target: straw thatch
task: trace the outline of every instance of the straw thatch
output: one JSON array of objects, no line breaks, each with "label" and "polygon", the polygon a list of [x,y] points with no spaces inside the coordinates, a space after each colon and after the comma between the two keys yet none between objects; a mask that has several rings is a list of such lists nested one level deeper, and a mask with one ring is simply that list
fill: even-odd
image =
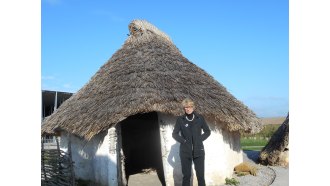
[{"label": "straw thatch", "polygon": [[285,161],[289,161],[285,159],[288,157],[282,157],[284,152],[288,150],[289,138],[289,114],[288,114],[285,120],[275,133],[273,135],[265,147],[261,150],[259,158],[259,162],[264,165],[277,165],[286,164],[289,162],[282,162]]},{"label": "straw thatch", "polygon": [[168,36],[146,21],[144,20],[133,20],[129,25],[130,35],[122,47],[112,56],[108,62],[104,64],[85,86],[65,102],[50,116],[44,119],[42,129],[42,133],[50,133],[55,129],[64,130],[90,140],[95,135],[130,116],[139,113],[143,113],[155,111],[171,114],[177,116],[184,113],[180,103],[185,97],[191,97],[196,103],[198,112],[211,121],[215,121],[220,125],[226,125],[230,131],[241,130],[249,132],[258,132],[261,127],[260,121],[252,111],[228,92],[225,87],[219,83],[203,70],[184,57]]}]

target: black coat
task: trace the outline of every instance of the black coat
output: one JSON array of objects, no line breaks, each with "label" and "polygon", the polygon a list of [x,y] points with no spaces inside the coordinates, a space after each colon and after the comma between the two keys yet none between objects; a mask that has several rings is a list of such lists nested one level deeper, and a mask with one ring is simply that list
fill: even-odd
[{"label": "black coat", "polygon": [[[185,115],[181,116],[178,117],[173,131],[172,136],[174,139],[180,143],[180,156],[185,157],[197,157],[205,155],[204,147],[203,142],[205,140],[209,137],[211,132],[202,115],[200,115],[194,112],[195,117],[193,121],[192,122],[188,122]],[[202,128],[204,133],[202,135]],[[179,135],[179,132],[181,132],[181,135]]]}]

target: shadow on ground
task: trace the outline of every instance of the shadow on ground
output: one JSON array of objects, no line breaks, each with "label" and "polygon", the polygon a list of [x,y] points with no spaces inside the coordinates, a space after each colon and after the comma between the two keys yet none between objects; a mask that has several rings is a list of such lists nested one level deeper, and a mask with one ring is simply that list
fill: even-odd
[{"label": "shadow on ground", "polygon": [[248,150],[247,151],[243,151],[243,161],[247,161],[251,162],[251,161],[255,163],[258,163],[258,159],[260,152],[261,151]]}]

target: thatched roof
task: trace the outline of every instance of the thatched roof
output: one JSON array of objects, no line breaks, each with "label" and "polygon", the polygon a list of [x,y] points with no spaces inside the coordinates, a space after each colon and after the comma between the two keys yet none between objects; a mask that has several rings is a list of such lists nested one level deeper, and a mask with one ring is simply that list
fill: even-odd
[{"label": "thatched roof", "polygon": [[198,112],[203,115],[207,119],[215,121],[220,125],[227,126],[230,131],[242,130],[248,132],[258,132],[261,127],[261,123],[254,113],[246,106],[229,93],[224,86],[223,86],[207,73],[184,57],[168,36],[146,21],[142,20],[133,20],[129,25],[130,35],[123,45],[98,71],[80,90],[65,102],[50,116],[45,119],[42,126],[42,133],[50,133],[55,129],[64,130],[90,140],[95,135],[105,130],[128,117],[135,114],[156,111],[171,114],[177,116],[183,114],[183,110],[180,103],[186,97],[192,98],[196,103]]},{"label": "thatched roof", "polygon": [[264,165],[277,165],[281,163],[280,157],[281,153],[288,149],[289,141],[289,114],[288,114],[285,120],[273,135],[269,141],[266,145],[261,151],[259,157],[259,162]]}]

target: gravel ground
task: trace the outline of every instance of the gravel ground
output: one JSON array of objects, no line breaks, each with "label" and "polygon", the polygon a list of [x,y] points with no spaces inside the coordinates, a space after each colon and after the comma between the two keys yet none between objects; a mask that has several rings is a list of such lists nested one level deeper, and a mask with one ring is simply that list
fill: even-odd
[{"label": "gravel ground", "polygon": [[268,185],[275,186],[288,186],[289,184],[289,168],[280,167],[274,166],[265,166],[257,164],[256,163],[257,160],[259,155],[259,151],[244,151],[243,156],[243,160],[244,162],[248,162],[254,165],[258,168],[257,176],[248,175],[239,177],[235,175],[233,177],[237,179],[240,183],[239,185],[242,186],[270,186]]}]

